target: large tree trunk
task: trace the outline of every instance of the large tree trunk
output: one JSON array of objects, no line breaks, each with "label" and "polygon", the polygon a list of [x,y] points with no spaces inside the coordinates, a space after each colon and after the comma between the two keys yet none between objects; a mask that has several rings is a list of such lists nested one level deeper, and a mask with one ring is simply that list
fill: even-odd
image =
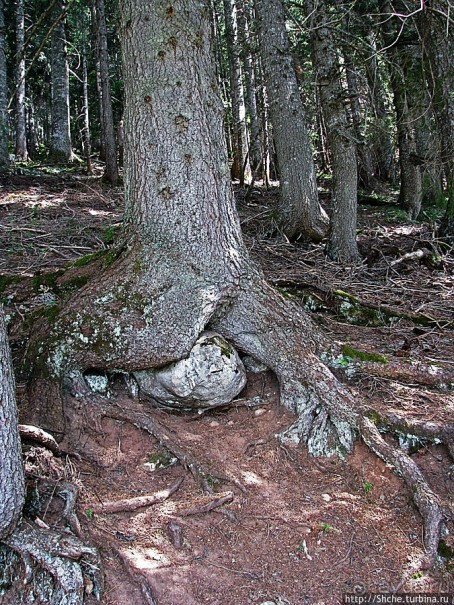
[{"label": "large tree trunk", "polygon": [[[176,0],[170,7],[167,0],[121,0],[121,31],[125,80],[125,227],[122,244],[92,266],[94,278],[67,302],[51,326],[37,323],[27,354],[37,376],[45,376],[48,389],[62,383],[75,395],[90,395],[83,372],[95,370],[130,372],[160,367],[187,356],[203,329],[215,330],[241,350],[260,360],[275,372],[280,382],[281,403],[296,413],[297,419],[283,437],[306,443],[310,452],[317,455],[344,454],[351,449],[355,432],[360,430],[377,453],[397,466],[407,482],[417,490],[415,500],[425,518],[431,562],[434,558],[442,515],[437,500],[408,457],[382,440],[375,426],[359,415],[360,404],[318,358],[329,345],[300,308],[267,285],[260,270],[253,264],[243,243],[230,182],[222,119],[223,109],[217,91],[212,49],[209,4],[190,0]],[[63,397],[64,405],[78,405],[77,416],[94,409],[107,409],[92,392],[90,399]],[[51,412],[56,414],[59,391],[54,387],[49,399]],[[37,408],[44,397],[33,399]]]},{"label": "large tree trunk", "polygon": [[24,39],[25,35],[24,28],[24,0],[16,0],[16,55],[17,59],[16,74],[16,154],[17,160],[28,161],[26,129],[25,96],[25,72]]},{"label": "large tree trunk", "polygon": [[295,238],[303,233],[316,240],[320,240],[325,236],[328,225],[328,219],[318,200],[315,170],[312,151],[306,126],[304,109],[293,64],[285,22],[285,15],[281,0],[256,0],[255,8],[258,25],[258,35],[263,68],[269,103],[270,120],[272,124],[280,175],[280,202],[278,208],[279,218],[283,230],[287,237]]},{"label": "large tree trunk", "polygon": [[9,348],[4,316],[3,305],[0,304],[0,541],[5,540],[14,529],[22,512],[25,496],[24,478],[21,448],[17,425],[17,416],[15,394],[14,377]]},{"label": "large tree trunk", "polygon": [[[307,441],[312,452],[319,454],[346,451],[351,447],[355,421],[350,393],[336,381],[315,354],[325,346],[324,340],[301,310],[266,285],[261,273],[251,261],[243,242],[230,182],[222,121],[223,109],[217,91],[210,35],[209,14],[203,5],[192,2],[189,14],[177,0],[170,12],[166,1],[156,0],[147,8],[138,0],[123,0],[121,29],[125,80],[125,228],[123,245],[105,261],[102,279],[92,280],[69,301],[54,324],[50,340],[46,328],[29,349],[37,372],[46,364],[50,382],[61,381],[75,391],[83,388],[82,374],[88,369],[133,371],[161,366],[187,356],[203,329],[217,329],[242,350],[258,357],[274,370],[281,381],[281,402],[300,416],[291,436]],[[62,431],[63,419],[58,420],[54,389],[48,414],[40,397],[35,411]],[[288,318],[291,314],[293,329],[288,331]]]},{"label": "large tree trunk", "polygon": [[9,131],[8,127],[7,98],[7,72],[5,48],[5,33],[4,10],[4,0],[0,0],[0,173],[4,172],[8,169],[9,163],[8,142],[8,138]]},{"label": "large tree trunk", "polygon": [[305,0],[305,10],[311,29],[311,42],[313,63],[317,81],[331,156],[333,178],[332,199],[332,209],[328,240],[326,250],[329,258],[346,263],[356,262],[359,257],[356,240],[357,196],[357,170],[356,149],[353,130],[349,121],[344,104],[345,92],[342,85],[337,53],[328,25],[330,17],[322,0],[315,6],[313,0]]},{"label": "large tree trunk", "polygon": [[[51,133],[49,156],[52,161],[60,163],[67,163],[73,161],[73,155],[71,142],[69,98],[69,74],[67,57],[65,23],[65,19],[61,17],[52,34],[51,67],[52,74]],[[54,19],[58,18],[66,11],[65,0],[58,0],[55,6]]]},{"label": "large tree trunk", "polygon": [[103,134],[102,138],[105,146],[104,150],[105,168],[104,178],[112,184],[116,184],[118,180],[118,170],[117,151],[110,85],[109,66],[109,59],[107,41],[107,31],[105,13],[104,0],[96,0],[95,7],[97,47],[99,62],[101,93],[99,101],[102,106],[100,109],[101,121],[101,125]]}]

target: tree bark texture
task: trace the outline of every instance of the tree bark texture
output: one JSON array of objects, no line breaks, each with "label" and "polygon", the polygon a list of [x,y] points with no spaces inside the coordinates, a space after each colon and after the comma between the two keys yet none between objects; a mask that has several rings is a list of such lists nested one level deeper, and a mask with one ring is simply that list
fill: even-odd
[{"label": "tree bark texture", "polygon": [[320,97],[330,150],[333,177],[332,200],[332,209],[326,254],[332,259],[347,263],[357,261],[359,257],[356,240],[357,198],[357,171],[356,148],[354,137],[344,104],[345,94],[342,84],[337,51],[334,45],[332,33],[327,26],[330,18],[324,0],[319,0],[316,5],[312,0],[305,0],[305,9],[311,29],[311,47],[316,80],[320,93]]},{"label": "tree bark texture", "polygon": [[7,106],[8,102],[7,95],[7,72],[5,48],[5,31],[4,12],[5,4],[4,0],[0,0],[0,173],[7,170],[9,163],[8,140],[9,129],[8,128],[8,119]]},{"label": "tree bark texture", "polygon": [[260,51],[268,95],[270,118],[272,124],[280,175],[280,202],[278,207],[279,219],[286,237],[293,238],[303,233],[315,240],[321,240],[327,232],[328,220],[326,214],[319,204],[313,155],[306,126],[304,109],[293,64],[285,22],[285,14],[281,0],[256,0],[255,5]]},{"label": "tree bark texture", "polygon": [[102,105],[101,116],[102,120],[101,124],[103,132],[103,139],[105,146],[105,171],[104,178],[112,184],[116,184],[118,180],[118,170],[117,151],[110,85],[109,66],[109,58],[107,40],[107,29],[106,24],[104,0],[96,0],[96,8],[95,12],[96,16],[97,40],[99,59],[100,80],[102,92],[100,99]]},{"label": "tree bark texture", "polygon": [[3,306],[0,304],[0,541],[4,540],[14,529],[20,517],[24,501],[25,489],[21,447],[17,424],[17,415],[15,395],[15,385],[4,316]]},{"label": "tree bark texture", "polygon": [[28,161],[26,129],[25,94],[25,69],[24,44],[25,33],[24,26],[24,0],[16,0],[16,55],[17,59],[16,72],[16,158],[21,161]]},{"label": "tree bark texture", "polygon": [[246,121],[246,111],[244,90],[243,83],[242,67],[240,59],[240,53],[238,29],[237,9],[235,0],[223,0],[224,10],[226,37],[228,55],[229,59],[231,96],[233,136],[233,154],[232,177],[239,179],[241,186],[245,181],[249,182],[251,178],[251,174],[248,139],[248,133]]},{"label": "tree bark texture", "polygon": [[[51,109],[51,124],[50,157],[52,161],[65,163],[73,161],[73,155],[71,141],[69,99],[69,73],[67,59],[65,24],[64,18],[59,21],[52,34],[51,67],[52,74],[51,79],[52,96]],[[58,0],[55,6],[54,19],[58,18],[65,9],[65,0]]]},{"label": "tree bark texture", "polygon": [[[132,371],[162,366],[187,356],[203,329],[218,331],[244,352],[254,355],[268,365],[281,381],[281,403],[299,415],[287,438],[306,441],[312,453],[323,454],[350,450],[356,417],[353,398],[316,357],[327,345],[308,317],[297,307],[266,284],[260,271],[252,262],[243,243],[231,185],[222,122],[223,109],[218,93],[212,52],[209,4],[198,0],[178,0],[170,6],[166,0],[155,0],[147,6],[137,0],[123,0],[120,30],[123,46],[123,72],[125,76],[125,227],[123,244],[109,257],[99,261],[103,279],[91,280],[62,310],[50,333],[45,327],[37,331],[29,351],[36,372],[47,366],[47,384],[61,382],[74,393],[88,393],[83,374],[87,369]],[[46,429],[58,422],[54,389]]]}]

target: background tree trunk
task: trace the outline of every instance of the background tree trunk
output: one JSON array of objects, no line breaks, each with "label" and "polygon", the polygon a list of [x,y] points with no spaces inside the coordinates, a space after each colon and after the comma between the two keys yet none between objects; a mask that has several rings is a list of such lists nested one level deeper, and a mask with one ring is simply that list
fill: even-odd
[{"label": "background tree trunk", "polygon": [[21,161],[28,161],[26,129],[25,94],[25,67],[24,46],[24,0],[16,0],[16,55],[17,59],[16,72],[16,158]]},{"label": "background tree trunk", "polygon": [[250,181],[251,177],[247,126],[246,121],[246,111],[239,43],[237,13],[237,9],[235,0],[223,0],[224,10],[227,48],[229,60],[232,116],[233,161],[231,173],[233,178],[238,179],[241,185]]},{"label": "background tree trunk", "polygon": [[438,0],[434,5],[427,7],[421,17],[426,65],[426,75],[433,102],[433,111],[436,119],[441,146],[440,160],[445,174],[447,202],[446,212],[441,227],[442,236],[454,237],[454,100],[453,96],[454,82],[454,71],[452,58],[454,51],[451,28],[448,24],[449,14],[449,3],[444,0]]},{"label": "background tree trunk", "polygon": [[102,103],[101,115],[102,123],[103,139],[105,146],[105,161],[106,165],[105,169],[104,178],[112,184],[116,184],[118,180],[118,167],[117,152],[110,85],[109,66],[109,59],[107,41],[107,31],[105,13],[104,0],[96,0],[96,11],[97,45],[98,46],[100,78],[102,93],[100,99],[100,103]]},{"label": "background tree trunk", "polygon": [[[67,59],[65,24],[65,18],[61,18],[52,35],[52,50],[51,65],[52,77],[51,134],[49,154],[51,161],[65,163],[71,162],[73,158],[70,128],[69,91],[69,75]],[[55,6],[54,19],[58,19],[66,9],[64,0],[58,0]]]},{"label": "background tree trunk", "polygon": [[7,71],[5,49],[5,39],[4,0],[0,0],[0,173],[6,171],[9,166],[9,160],[8,141],[9,135],[7,105],[8,101],[7,96]]},{"label": "background tree trunk", "polygon": [[269,104],[270,119],[272,124],[280,175],[280,202],[278,208],[279,218],[283,230],[287,237],[294,238],[303,233],[316,240],[322,239],[327,231],[328,219],[318,200],[316,177],[312,151],[306,126],[304,110],[293,65],[285,23],[285,15],[281,0],[256,0],[255,5],[260,50]]},{"label": "background tree trunk", "polygon": [[357,170],[356,147],[352,130],[345,108],[345,92],[342,85],[337,53],[332,37],[332,33],[327,26],[329,19],[324,0],[319,0],[316,7],[311,0],[305,0],[305,8],[311,29],[311,44],[313,60],[330,150],[333,176],[332,201],[332,209],[328,239],[326,250],[329,258],[346,263],[356,262],[359,257],[356,240],[357,194]]},{"label": "background tree trunk", "polygon": [[16,407],[14,375],[10,355],[3,308],[0,303],[0,541],[4,540],[12,531],[15,527],[21,514],[25,498],[25,490],[22,454],[17,425],[17,412]]}]

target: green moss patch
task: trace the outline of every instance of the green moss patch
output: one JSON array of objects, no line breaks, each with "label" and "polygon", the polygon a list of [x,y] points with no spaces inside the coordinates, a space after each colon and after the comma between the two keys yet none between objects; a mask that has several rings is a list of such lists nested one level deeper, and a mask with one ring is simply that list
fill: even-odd
[{"label": "green moss patch", "polygon": [[384,355],[378,353],[363,351],[354,348],[349,345],[342,345],[342,352],[344,356],[349,357],[353,359],[357,359],[361,361],[365,361],[383,363],[388,363],[389,361],[388,357]]}]

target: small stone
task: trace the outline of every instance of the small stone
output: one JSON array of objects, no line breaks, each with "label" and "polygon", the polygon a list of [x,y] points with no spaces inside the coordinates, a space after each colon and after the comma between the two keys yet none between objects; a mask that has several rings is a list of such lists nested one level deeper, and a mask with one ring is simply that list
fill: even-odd
[{"label": "small stone", "polygon": [[259,605],[276,605],[274,601],[265,601],[267,602],[263,602]]},{"label": "small stone", "polygon": [[220,426],[220,423],[216,421],[211,421],[209,424],[209,426],[214,428]]},{"label": "small stone", "polygon": [[325,493],[321,495],[322,499],[326,502],[330,502],[331,500],[331,496],[329,494]]},{"label": "small stone", "polygon": [[267,410],[263,408],[259,408],[254,411],[254,415],[257,417],[259,417],[266,413]]}]

